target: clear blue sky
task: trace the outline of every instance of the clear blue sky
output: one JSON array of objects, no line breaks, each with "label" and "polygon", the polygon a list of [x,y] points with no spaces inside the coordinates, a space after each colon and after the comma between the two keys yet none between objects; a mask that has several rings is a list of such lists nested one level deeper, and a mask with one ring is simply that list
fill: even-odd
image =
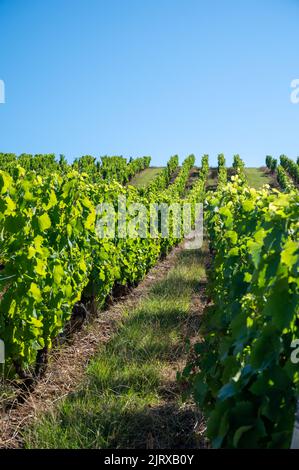
[{"label": "clear blue sky", "polygon": [[155,165],[164,164],[170,155],[178,153],[181,158],[192,152],[198,157],[207,152],[214,164],[218,152],[224,152],[230,161],[233,153],[240,153],[249,166],[261,166],[266,154],[286,153],[291,157],[299,156],[299,105],[290,103],[291,81],[299,76],[299,1],[292,0],[64,0],[0,0],[0,77],[6,84],[6,104],[0,104],[0,152],[63,153],[70,160],[83,154],[136,156],[151,155]]}]

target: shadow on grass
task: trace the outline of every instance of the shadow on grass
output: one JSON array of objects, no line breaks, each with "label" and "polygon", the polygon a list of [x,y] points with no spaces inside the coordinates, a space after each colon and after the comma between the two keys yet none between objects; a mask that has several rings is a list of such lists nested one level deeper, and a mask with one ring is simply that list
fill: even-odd
[{"label": "shadow on grass", "polygon": [[142,402],[138,403],[134,402],[134,407],[130,406],[130,402],[121,400],[106,401],[105,405],[87,412],[77,407],[70,407],[65,414],[61,413],[59,427],[57,428],[55,423],[48,422],[48,428],[44,428],[49,446],[59,448],[98,448],[167,449],[177,449],[200,448],[206,446],[199,434],[199,428],[202,423],[202,416],[189,405],[180,406],[176,403],[149,404]]}]

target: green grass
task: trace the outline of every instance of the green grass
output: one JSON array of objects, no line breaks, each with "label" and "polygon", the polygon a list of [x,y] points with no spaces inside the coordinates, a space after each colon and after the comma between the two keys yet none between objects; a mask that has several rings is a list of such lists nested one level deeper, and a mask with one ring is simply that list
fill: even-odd
[{"label": "green grass", "polygon": [[142,171],[133,178],[132,179],[129,184],[130,184],[138,188],[144,187],[148,185],[151,181],[153,179],[161,172],[163,168],[161,167],[151,167]]},{"label": "green grass", "polygon": [[117,333],[100,351],[87,368],[85,380],[78,391],[70,395],[59,404],[54,411],[40,418],[38,422],[24,433],[25,447],[30,448],[146,448],[148,440],[155,439],[155,448],[194,447],[196,440],[194,429],[195,419],[193,409],[181,403],[181,393],[175,379],[178,364],[185,362],[185,340],[186,326],[193,294],[197,292],[205,274],[203,263],[203,253],[190,251],[180,251],[176,264],[162,281],[155,283],[146,297],[135,310],[125,313],[125,317]]},{"label": "green grass", "polygon": [[260,189],[265,184],[272,184],[272,178],[267,174],[260,168],[245,168],[245,172],[248,182],[250,186],[256,189]]}]

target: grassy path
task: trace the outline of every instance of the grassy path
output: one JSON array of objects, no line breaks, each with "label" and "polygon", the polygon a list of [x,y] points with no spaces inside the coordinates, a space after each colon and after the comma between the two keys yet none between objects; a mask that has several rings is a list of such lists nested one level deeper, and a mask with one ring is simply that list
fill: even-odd
[{"label": "grassy path", "polygon": [[270,185],[274,184],[274,181],[272,176],[265,172],[263,168],[245,168],[245,172],[248,182],[248,184],[252,187],[256,189],[260,189],[265,184],[270,184]]},{"label": "grassy path", "polygon": [[133,177],[129,184],[134,186],[138,188],[144,187],[148,185],[162,170],[164,168],[160,167],[151,167],[142,171]]},{"label": "grassy path", "polygon": [[187,251],[180,248],[176,252],[173,265],[166,276],[152,285],[147,294],[135,309],[123,312],[123,322],[109,342],[102,346],[87,368],[85,376],[78,391],[69,395],[47,415],[41,415],[33,426],[25,431],[25,447],[38,448],[179,448],[203,447],[204,443],[202,436],[203,424],[201,417],[195,407],[190,403],[181,403],[181,392],[176,381],[176,372],[183,368],[186,360],[185,339],[196,336],[202,311],[205,281],[205,251]]}]

